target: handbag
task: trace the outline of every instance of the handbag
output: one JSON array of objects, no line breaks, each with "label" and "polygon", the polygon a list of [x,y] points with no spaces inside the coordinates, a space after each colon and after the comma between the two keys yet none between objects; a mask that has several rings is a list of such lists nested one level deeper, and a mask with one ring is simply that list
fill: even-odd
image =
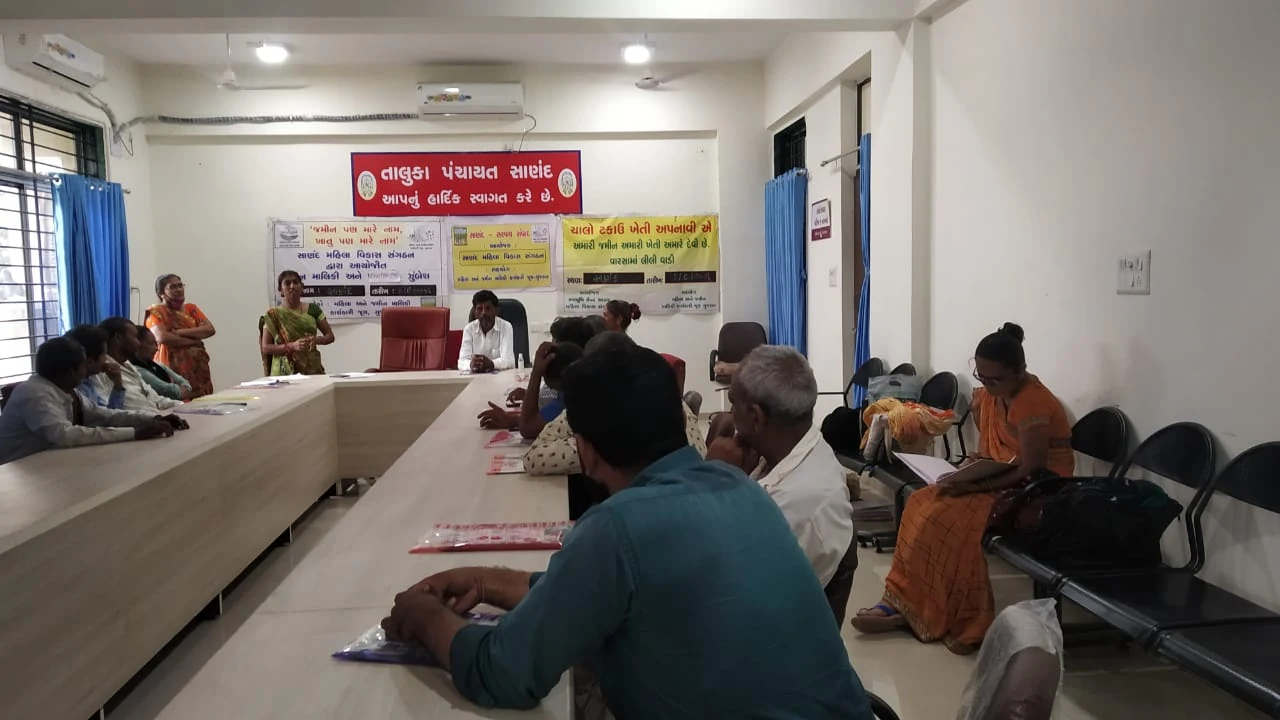
[{"label": "handbag", "polygon": [[1070,478],[1052,477],[1006,492],[994,504],[989,528],[992,532],[1010,536],[1014,543],[1037,559],[1064,570],[1129,569],[1155,567],[1161,563],[1160,539],[1166,529],[1182,512],[1182,505],[1168,496],[1159,486],[1148,481],[1123,478]]}]

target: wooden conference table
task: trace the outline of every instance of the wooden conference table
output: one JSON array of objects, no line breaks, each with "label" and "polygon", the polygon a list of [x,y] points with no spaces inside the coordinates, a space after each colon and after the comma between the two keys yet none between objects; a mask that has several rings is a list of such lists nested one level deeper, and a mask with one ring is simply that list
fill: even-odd
[{"label": "wooden conference table", "polygon": [[433,572],[464,565],[491,564],[533,570],[545,568],[549,552],[411,555],[406,551],[437,522],[538,521],[567,518],[565,479],[486,475],[489,433],[477,429],[476,414],[516,383],[513,373],[470,377],[451,372],[401,373],[349,379],[312,378],[283,388],[227,391],[261,397],[255,410],[228,416],[187,416],[193,428],[168,440],[53,451],[0,467],[0,717],[83,720],[93,714],[340,478],[379,475],[379,480],[171,698],[131,697],[113,717],[195,720],[303,718],[569,718],[571,701],[567,676],[533,713],[485,711],[463,699],[440,670],[337,662],[328,655],[380,621],[396,593]]}]

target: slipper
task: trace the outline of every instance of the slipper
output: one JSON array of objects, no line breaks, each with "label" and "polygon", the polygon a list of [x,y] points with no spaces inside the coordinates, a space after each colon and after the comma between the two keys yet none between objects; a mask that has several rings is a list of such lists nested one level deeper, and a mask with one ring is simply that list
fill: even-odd
[{"label": "slipper", "polygon": [[[906,619],[894,608],[883,602],[870,608],[863,608],[851,621],[851,625],[860,632],[868,634],[882,633],[900,629],[906,626]],[[878,609],[883,615],[873,615],[869,613]]]}]

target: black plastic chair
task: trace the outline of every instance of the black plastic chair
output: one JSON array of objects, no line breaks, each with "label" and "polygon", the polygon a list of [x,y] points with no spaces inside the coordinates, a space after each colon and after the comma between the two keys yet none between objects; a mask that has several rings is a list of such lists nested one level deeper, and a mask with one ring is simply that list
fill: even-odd
[{"label": "black plastic chair", "polygon": [[1214,441],[1208,430],[1198,423],[1184,422],[1166,426],[1142,442],[1127,461],[1107,476],[1112,478],[1129,477],[1132,469],[1136,467],[1193,489],[1194,496],[1183,512],[1188,541],[1188,564],[1175,568],[1167,567],[1122,571],[1084,571],[1067,574],[1038,561],[1023,552],[1009,539],[989,539],[988,546],[994,553],[1028,573],[1039,586],[1037,591],[1040,596],[1057,595],[1068,580],[1123,574],[1139,574],[1174,571],[1195,573],[1203,566],[1204,548],[1200,525],[1200,518],[1207,495],[1211,493],[1216,454]]},{"label": "black plastic chair", "polygon": [[917,372],[915,366],[911,363],[903,363],[890,370],[889,375],[917,376]]},{"label": "black plastic chair", "polygon": [[1254,447],[1237,457],[1212,481],[1187,513],[1189,532],[1195,532],[1192,559],[1184,566],[1144,572],[1115,573],[1099,576],[1071,577],[1063,583],[1060,593],[1145,645],[1149,645],[1160,631],[1204,625],[1267,621],[1280,621],[1280,616],[1235,594],[1212,585],[1196,577],[1205,560],[1204,539],[1199,520],[1215,491],[1222,491],[1245,503],[1274,512],[1280,512],[1280,490],[1275,481],[1280,471],[1280,443],[1274,442]]},{"label": "black plastic chair", "polygon": [[716,374],[715,367],[718,362],[739,363],[755,348],[767,343],[767,335],[762,325],[754,322],[732,322],[723,324],[718,337],[717,348],[710,351],[709,366],[709,376],[711,381],[725,387],[729,385],[731,380],[730,376]]},{"label": "black plastic chair", "polygon": [[878,377],[885,375],[886,364],[882,359],[873,357],[862,364],[855,372],[841,394],[834,391],[818,392],[818,396],[831,396],[839,394],[843,396],[843,401],[846,408],[850,407],[850,400],[852,389],[856,386],[866,388],[871,378]]},{"label": "black plastic chair", "polygon": [[0,387],[0,411],[2,411],[9,401],[12,394],[21,383],[11,383]]},{"label": "black plastic chair", "polygon": [[[1155,641],[1156,652],[1275,717],[1280,716],[1280,617],[1268,620],[1226,625],[1213,625],[1162,632]],[[1218,476],[1214,489],[1247,504],[1280,514],[1280,488],[1275,481],[1280,469],[1280,442],[1270,442],[1249,449],[1233,460]],[[1239,604],[1242,600],[1216,587],[1193,578],[1195,582],[1184,588],[1203,610],[1208,610],[1207,605]]]},{"label": "black plastic chair", "polygon": [[[959,396],[959,389],[957,377],[952,373],[943,371],[935,374],[925,383],[921,390],[919,402],[924,405],[941,410],[955,409]],[[955,425],[961,450],[960,455],[962,460],[966,453],[963,437],[963,423],[968,414],[966,413]],[[952,454],[949,439],[949,433],[944,433],[942,437],[944,445],[944,451],[948,460],[952,459]]]}]

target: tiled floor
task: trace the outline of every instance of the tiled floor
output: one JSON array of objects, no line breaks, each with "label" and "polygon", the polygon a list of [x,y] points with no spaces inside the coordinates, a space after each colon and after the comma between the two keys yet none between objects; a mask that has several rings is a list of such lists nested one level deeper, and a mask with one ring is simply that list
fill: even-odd
[{"label": "tiled floor", "polygon": [[[1200,680],[1140,653],[1125,654],[1114,648],[1089,648],[1067,652],[1067,668],[1054,716],[1058,720],[1146,720],[1253,720],[1265,717]],[[227,639],[357,499],[350,497],[323,501],[297,528],[293,545],[271,552],[227,598],[224,615],[216,621],[196,624],[110,716],[138,720],[155,717],[173,695]],[[862,636],[846,624],[842,633],[854,664],[866,686],[894,706],[904,720],[941,720],[954,717],[976,659],[953,655],[940,645],[923,645],[906,634]],[[850,603],[850,613],[878,602],[892,556],[863,549]],[[999,606],[1029,597],[1029,583],[1011,568],[993,566],[993,577]]]}]

